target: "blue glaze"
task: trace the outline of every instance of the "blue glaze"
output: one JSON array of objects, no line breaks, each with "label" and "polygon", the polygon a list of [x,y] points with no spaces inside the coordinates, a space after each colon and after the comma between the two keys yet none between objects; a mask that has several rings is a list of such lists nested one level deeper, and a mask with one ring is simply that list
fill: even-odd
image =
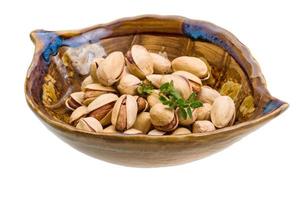
[{"label": "blue glaze", "polygon": [[263,109],[263,114],[267,114],[275,110],[280,107],[280,106],[284,104],[282,101],[275,99],[277,100],[271,100],[268,102],[266,104]]},{"label": "blue glaze", "polygon": [[209,30],[200,24],[191,24],[187,22],[183,22],[182,27],[183,34],[190,38],[194,40],[202,40],[210,42],[223,48],[229,53],[232,55],[233,54],[232,50],[228,44],[220,38],[219,39],[218,35]]}]

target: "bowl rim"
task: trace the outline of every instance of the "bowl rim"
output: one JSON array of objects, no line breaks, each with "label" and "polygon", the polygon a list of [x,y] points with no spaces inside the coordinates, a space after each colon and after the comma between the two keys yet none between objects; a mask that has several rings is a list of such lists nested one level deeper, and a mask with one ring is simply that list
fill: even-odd
[{"label": "bowl rim", "polygon": [[[255,119],[253,119],[231,126],[204,133],[196,133],[180,135],[173,135],[151,136],[145,134],[129,135],[121,133],[110,133],[100,132],[96,134],[92,132],[78,129],[77,128],[66,123],[55,120],[50,118],[40,110],[39,110],[31,97],[27,92],[27,88],[28,80],[33,69],[36,65],[37,61],[41,55],[41,52],[43,48],[43,45],[36,35],[36,32],[44,30],[38,30],[31,32],[30,36],[35,45],[35,49],[33,59],[27,71],[27,75],[25,81],[25,97],[28,104],[31,109],[38,117],[51,126],[62,131],[79,136],[97,138],[107,138],[122,139],[126,138],[134,140],[153,140],[174,141],[186,139],[191,138],[203,138],[212,136],[231,132],[249,128],[256,124],[261,124],[275,117],[284,111],[289,107],[288,103],[284,102],[278,107],[263,115]],[[96,29],[102,28],[130,20],[134,20],[146,18],[152,18],[158,20],[166,19],[175,20],[187,20],[210,24],[211,25],[225,32],[235,39],[242,47],[245,47],[233,34],[226,30],[212,23],[200,20],[195,20],[180,16],[160,15],[141,15],[139,16],[129,17],[118,19],[108,23],[100,24],[77,30],[73,30],[55,31],[56,35],[71,35],[72,37],[80,34],[86,32]],[[262,83],[265,83],[264,76],[260,73],[258,77]],[[256,63],[256,61],[249,52],[252,60]],[[258,71],[260,72],[259,66],[256,66]],[[275,99],[275,97],[269,96]]]}]

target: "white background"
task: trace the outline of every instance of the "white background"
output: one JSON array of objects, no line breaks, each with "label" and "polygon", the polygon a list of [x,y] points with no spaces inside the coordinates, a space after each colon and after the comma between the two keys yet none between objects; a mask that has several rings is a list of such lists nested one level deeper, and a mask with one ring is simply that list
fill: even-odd
[{"label": "white background", "polygon": [[[290,199],[300,199],[300,157],[299,80],[300,47],[299,8],[295,1],[228,1],[191,1],[187,0],[135,1],[74,1],[51,0],[45,1],[15,1],[11,0],[0,4],[0,17],[1,23],[0,40],[1,62],[0,131],[0,199],[129,199],[133,200],[178,199]],[[184,165],[172,167],[148,169],[131,168],[113,165],[84,155],[65,144],[45,128],[28,108],[25,101],[23,87],[26,71],[31,61],[34,49],[29,37],[30,30],[41,28],[48,30],[75,29],[106,22],[123,17],[149,13],[180,15],[196,19],[208,20],[231,31],[245,44],[249,47],[261,66],[271,92],[275,96],[290,103],[290,108],[282,115],[225,150],[205,159]]]}]

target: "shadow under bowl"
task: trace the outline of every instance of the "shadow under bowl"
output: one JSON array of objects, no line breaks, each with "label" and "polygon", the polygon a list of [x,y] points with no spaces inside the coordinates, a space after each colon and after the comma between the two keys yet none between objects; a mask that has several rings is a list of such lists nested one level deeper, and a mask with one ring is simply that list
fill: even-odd
[{"label": "shadow under bowl", "polygon": [[[251,55],[248,49],[231,33],[211,23],[198,20],[193,20],[177,16],[165,16],[148,15],[121,19],[107,24],[103,24],[80,30],[70,31],[49,31],[39,30],[31,32],[31,38],[35,45],[35,53],[25,81],[25,93],[27,102],[32,110],[51,131],[68,144],[82,152],[99,159],[122,165],[140,167],[155,167],[181,164],[202,158],[223,149],[261,126],[281,113],[287,108],[288,104],[270,95],[266,87],[265,80],[256,61]],[[77,129],[67,123],[69,114],[64,107],[64,100],[69,93],[80,89],[80,83],[84,78],[61,63],[56,59],[68,48],[80,48],[97,43],[105,55],[116,50],[126,53],[132,44],[143,44],[150,52],[166,52],[170,60],[183,55],[195,56],[205,58],[210,67],[211,77],[204,83],[221,91],[228,84],[227,92],[234,96],[237,112],[235,125],[204,134],[198,133],[186,135],[153,136],[141,135],[129,135],[101,133],[97,135]],[[233,87],[236,83],[239,87],[238,93],[234,93]]]}]

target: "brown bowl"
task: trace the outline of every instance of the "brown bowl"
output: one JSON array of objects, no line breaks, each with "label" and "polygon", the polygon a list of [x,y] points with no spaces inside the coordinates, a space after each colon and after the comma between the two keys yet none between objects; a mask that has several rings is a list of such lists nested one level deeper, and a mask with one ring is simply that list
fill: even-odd
[{"label": "brown bowl", "polygon": [[[35,45],[35,53],[30,67],[27,74],[25,85],[26,100],[33,111],[46,126],[60,138],[73,147],[91,156],[113,163],[130,166],[143,167],[155,167],[181,164],[202,158],[226,147],[280,114],[287,109],[288,104],[271,96],[266,87],[265,80],[256,61],[251,55],[248,49],[231,33],[211,23],[174,16],[139,16],[137,17],[120,19],[111,23],[74,31],[60,31],[56,32],[39,30],[31,32],[31,38]],[[93,43],[99,45],[105,54],[119,49],[125,53],[132,44],[142,44],[151,52],[165,51],[171,60],[178,56],[185,55],[204,57],[211,67],[211,76],[205,83],[233,97],[236,105],[237,113],[237,118],[233,126],[202,134],[198,133],[187,135],[152,136],[142,135],[129,135],[101,133],[97,135],[77,129],[67,123],[69,113],[65,109],[63,102],[67,95],[71,92],[78,89],[83,78],[71,69],[58,62],[56,58],[62,54],[66,48],[87,47]]]}]

